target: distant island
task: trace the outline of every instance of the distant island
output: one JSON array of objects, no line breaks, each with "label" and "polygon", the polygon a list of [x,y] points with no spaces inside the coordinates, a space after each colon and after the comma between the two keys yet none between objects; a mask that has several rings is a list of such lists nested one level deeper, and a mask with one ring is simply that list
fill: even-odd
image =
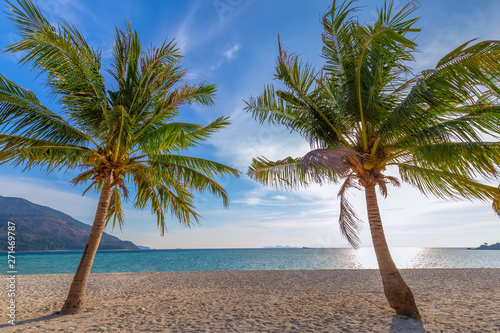
[{"label": "distant island", "polygon": [[263,248],[267,249],[274,248],[299,248],[297,247],[293,247],[288,245],[284,246],[280,245],[275,245],[277,246],[264,246]]},{"label": "distant island", "polygon": [[[83,223],[66,214],[48,207],[35,204],[27,200],[21,198],[7,197],[0,196],[0,235],[7,235],[8,222],[14,222],[16,230],[16,251],[36,251],[59,250],[83,250],[89,235],[91,229],[91,225]],[[134,250],[139,250],[139,247],[129,241],[125,241],[104,232],[98,249],[103,250],[121,249]],[[8,248],[7,237],[0,237],[0,252],[6,252]]]},{"label": "distant island", "polygon": [[500,250],[500,243],[492,244],[493,245],[488,245],[488,243],[484,243],[484,244],[477,248],[473,248],[476,250]]}]

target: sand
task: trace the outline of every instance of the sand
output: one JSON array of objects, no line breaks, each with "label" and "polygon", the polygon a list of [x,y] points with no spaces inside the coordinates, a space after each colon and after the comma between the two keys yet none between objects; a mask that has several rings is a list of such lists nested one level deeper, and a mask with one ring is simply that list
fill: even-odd
[{"label": "sand", "polygon": [[64,316],[55,314],[62,306],[71,281],[72,275],[36,275],[16,276],[16,326],[7,324],[6,277],[2,276],[2,287],[0,332],[9,332],[301,332],[481,332],[500,332],[500,269],[419,269],[401,271],[413,291],[423,319],[419,320],[396,318],[384,297],[380,278],[377,270],[253,271],[180,272],[91,274],[87,292],[87,311],[81,314]]}]

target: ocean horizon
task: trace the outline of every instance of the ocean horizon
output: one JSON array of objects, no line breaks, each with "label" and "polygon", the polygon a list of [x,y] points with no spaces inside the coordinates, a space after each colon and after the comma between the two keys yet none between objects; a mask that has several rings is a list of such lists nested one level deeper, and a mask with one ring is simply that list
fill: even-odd
[{"label": "ocean horizon", "polygon": [[[181,249],[116,250],[101,250],[97,253],[91,273],[157,272],[251,270],[311,270],[334,269],[378,269],[374,250],[370,246],[358,249],[346,248],[303,248],[285,247],[271,248],[260,248]],[[390,251],[396,264],[400,269],[445,268],[500,268],[500,251],[490,250],[472,250],[465,248],[435,248],[395,247]],[[16,252],[16,267],[18,275],[49,274],[73,274],[76,270],[83,251],[79,250],[70,251],[58,250],[54,251]],[[7,275],[6,259],[2,260],[1,275]],[[6,257],[8,253],[2,252],[0,256]]]}]

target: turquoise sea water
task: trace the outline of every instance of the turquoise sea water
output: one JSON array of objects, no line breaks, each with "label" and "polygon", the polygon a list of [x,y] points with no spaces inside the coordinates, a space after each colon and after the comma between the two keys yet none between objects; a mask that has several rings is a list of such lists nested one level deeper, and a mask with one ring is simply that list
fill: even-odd
[{"label": "turquoise sea water", "polygon": [[[170,250],[116,251],[98,251],[92,270],[93,273],[182,271],[254,270],[299,270],[322,269],[376,269],[377,265],[373,248],[349,249],[331,249],[327,248],[311,249],[286,249],[212,249]],[[469,250],[458,248],[392,248],[391,252],[398,267],[403,269],[408,268],[500,268],[500,251],[490,250]],[[75,272],[81,257],[82,251],[53,251],[45,252],[15,253],[17,274],[66,274]],[[7,274],[7,254],[3,252],[0,256],[0,274]]]}]

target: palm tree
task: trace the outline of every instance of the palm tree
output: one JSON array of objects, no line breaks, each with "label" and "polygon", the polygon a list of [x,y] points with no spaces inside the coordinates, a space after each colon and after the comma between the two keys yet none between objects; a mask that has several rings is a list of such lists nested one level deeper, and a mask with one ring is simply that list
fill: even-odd
[{"label": "palm tree", "polygon": [[3,162],[10,161],[15,165],[24,165],[29,168],[39,166],[49,171],[63,169],[72,170],[79,169],[83,171],[70,182],[74,185],[90,183],[86,191],[92,188],[101,192],[90,235],[61,313],[77,313],[83,310],[86,285],[97,249],[106,223],[123,225],[122,199],[129,197],[129,183],[135,187],[134,207],[142,209],[150,205],[162,235],[165,229],[165,216],[168,212],[187,227],[199,222],[199,215],[195,210],[194,193],[208,192],[222,198],[225,207],[228,203],[227,193],[214,179],[219,176],[240,174],[237,170],[209,160],[183,155],[184,150],[197,144],[229,124],[228,118],[221,117],[205,126],[173,121],[184,104],[212,105],[216,89],[214,85],[181,83],[186,71],[179,66],[180,55],[174,43],[166,41],[160,46],[143,51],[138,35],[128,23],[126,31],[116,30],[110,74],[117,84],[113,90],[108,90],[102,73],[100,52],[89,46],[76,27],[65,21],[54,28],[30,0],[18,0],[17,6],[10,4],[10,18],[22,36],[22,40],[6,48],[7,53],[24,52],[20,64],[28,64],[45,77],[51,94],[58,97],[62,110],[60,114],[45,107],[33,93],[0,75],[0,144]]},{"label": "palm tree", "polygon": [[397,314],[414,317],[420,316],[412,292],[404,281],[391,257],[383,230],[377,200],[376,187],[385,198],[388,184],[399,186],[400,180],[386,174],[386,168],[398,168],[401,180],[415,187],[426,195],[434,195],[440,198],[475,198],[492,201],[495,212],[500,213],[500,189],[476,181],[478,177],[492,180],[497,174],[500,157],[500,143],[484,141],[484,133],[498,138],[500,131],[500,107],[494,102],[500,91],[496,85],[500,68],[500,45],[499,41],[466,42],[442,58],[434,68],[413,76],[408,65],[412,60],[417,45],[409,36],[419,31],[415,26],[418,18],[410,18],[416,7],[411,2],[398,12],[393,12],[393,2],[386,2],[378,12],[378,20],[372,24],[360,24],[353,15],[355,9],[351,0],[337,7],[335,2],[321,20],[324,27],[322,56],[327,61],[321,71],[317,71],[310,65],[301,61],[299,57],[282,49],[280,40],[275,79],[283,85],[279,91],[269,84],[261,96],[249,98],[246,108],[261,123],[280,124],[308,139],[312,150],[302,157],[271,161],[263,157],[254,158],[248,172],[249,176],[261,183],[281,189],[294,189],[314,183],[335,183],[343,181],[338,194],[340,201],[339,223],[341,232],[353,247],[358,247],[360,243],[358,232],[362,223],[347,199],[347,190],[351,188],[364,189],[370,229],[386,297]]}]

